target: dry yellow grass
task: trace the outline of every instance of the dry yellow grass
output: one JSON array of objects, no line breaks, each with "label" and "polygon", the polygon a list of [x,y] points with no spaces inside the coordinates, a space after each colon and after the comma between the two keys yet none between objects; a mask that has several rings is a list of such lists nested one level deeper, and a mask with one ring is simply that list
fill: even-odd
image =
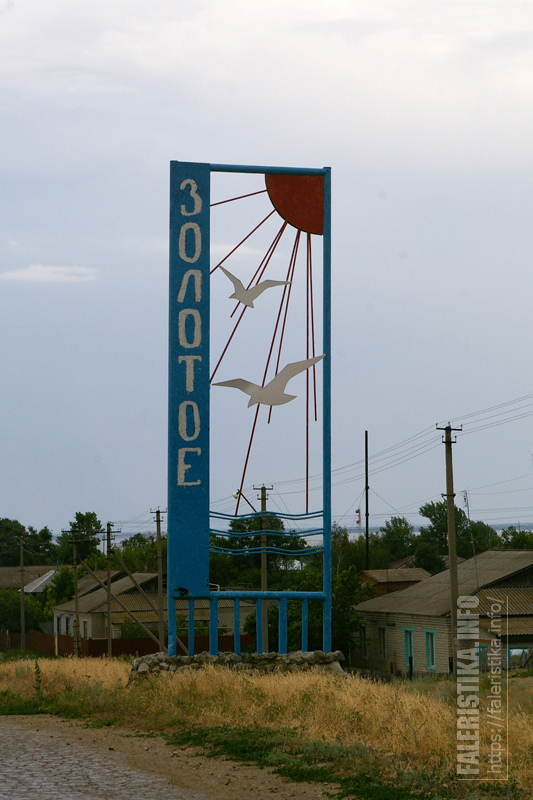
[{"label": "dry yellow grass", "polygon": [[[43,692],[49,694],[60,691],[67,685],[78,686],[89,681],[101,683],[103,688],[110,689],[118,684],[122,685],[126,684],[130,668],[129,664],[123,660],[117,659],[80,659],[71,657],[56,659],[37,659],[42,676]],[[31,660],[19,660],[0,664],[0,691],[5,690],[16,691],[22,693],[31,693],[34,687],[35,679],[35,662]]]},{"label": "dry yellow grass", "polygon": [[[120,659],[70,659],[39,660],[43,698],[61,697],[64,709],[71,701],[71,707],[89,716],[111,716],[124,726],[144,731],[170,731],[182,725],[248,727],[286,728],[295,730],[302,739],[368,747],[387,762],[399,758],[403,766],[435,771],[444,776],[454,775],[456,752],[456,711],[449,684],[435,682],[433,692],[421,692],[402,683],[380,684],[355,676],[341,678],[317,672],[257,675],[210,667],[197,672],[165,674],[127,686],[129,665]],[[525,686],[519,684],[523,705],[509,711],[511,774],[522,788],[533,784],[533,728],[531,714],[522,709],[531,698]],[[5,689],[27,696],[35,695],[35,668],[32,660],[0,664],[0,692]],[[490,731],[481,729],[481,757],[486,760],[490,745]]]}]

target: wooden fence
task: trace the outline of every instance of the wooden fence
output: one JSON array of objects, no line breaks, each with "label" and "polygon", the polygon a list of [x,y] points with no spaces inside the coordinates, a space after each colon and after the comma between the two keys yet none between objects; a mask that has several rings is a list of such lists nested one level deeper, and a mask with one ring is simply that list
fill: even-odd
[{"label": "wooden fence", "polygon": [[[28,631],[26,635],[26,649],[33,652],[48,656],[67,656],[74,654],[74,641],[73,636],[48,634],[36,631]],[[112,640],[112,656],[133,655],[140,656],[158,652],[158,645],[150,638],[121,638]],[[97,657],[107,655],[107,639],[80,639],[82,656]],[[20,633],[12,633],[0,629],[0,652],[20,648]],[[219,635],[219,652],[234,652],[234,646],[233,635]],[[209,651],[209,636],[195,636],[195,652]],[[255,636],[241,635],[241,650],[255,650]],[[188,646],[188,637],[182,635],[181,639],[186,647]]]}]

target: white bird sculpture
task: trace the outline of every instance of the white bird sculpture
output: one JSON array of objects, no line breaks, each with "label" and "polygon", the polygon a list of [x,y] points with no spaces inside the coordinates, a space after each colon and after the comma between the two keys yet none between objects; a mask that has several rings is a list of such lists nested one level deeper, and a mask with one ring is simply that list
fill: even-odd
[{"label": "white bird sculpture", "polygon": [[249,289],[245,289],[243,283],[235,276],[223,267],[219,266],[221,270],[230,280],[233,284],[235,290],[229,299],[235,299],[249,307],[254,308],[253,301],[267,289],[277,286],[290,284],[290,281],[286,281],[266,280],[254,286]]},{"label": "white bird sculpture", "polygon": [[248,407],[258,404],[262,404],[271,406],[285,404],[296,398],[296,395],[290,395],[285,393],[285,389],[289,380],[298,374],[305,371],[322,359],[324,359],[324,354],[313,358],[287,364],[266,386],[260,386],[256,384],[240,378],[213,384],[219,386],[225,386],[238,389],[251,396]]}]

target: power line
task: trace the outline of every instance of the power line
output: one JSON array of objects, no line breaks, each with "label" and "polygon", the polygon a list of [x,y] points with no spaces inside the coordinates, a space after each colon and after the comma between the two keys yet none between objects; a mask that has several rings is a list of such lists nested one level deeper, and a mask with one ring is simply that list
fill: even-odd
[{"label": "power line", "polygon": [[452,418],[449,422],[456,422],[460,419],[464,420],[494,411],[523,401],[528,400],[533,398],[533,393],[531,393],[512,400],[489,407],[476,412],[472,412],[469,414],[462,415],[461,417]]}]

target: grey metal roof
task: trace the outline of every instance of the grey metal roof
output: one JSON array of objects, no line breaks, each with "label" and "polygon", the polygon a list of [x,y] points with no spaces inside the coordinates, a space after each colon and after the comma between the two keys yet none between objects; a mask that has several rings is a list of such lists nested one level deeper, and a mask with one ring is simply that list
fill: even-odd
[{"label": "grey metal roof", "polygon": [[[0,589],[20,589],[21,581],[20,566],[11,566],[9,567],[0,567]],[[43,565],[35,566],[29,565],[24,567],[24,581],[28,583],[42,576],[51,570],[51,565]]]},{"label": "grey metal roof", "polygon": [[502,626],[503,635],[516,636],[533,636],[533,621],[531,617],[527,618],[521,617],[510,617]]},{"label": "grey metal roof", "polygon": [[[405,589],[368,600],[358,604],[355,608],[359,611],[398,613],[439,616],[449,613],[451,608],[450,585],[450,572],[446,570]],[[533,551],[505,550],[489,550],[478,555],[476,559],[472,558],[457,565],[459,595],[471,595],[477,593],[478,589],[533,566]],[[479,583],[476,576],[476,561]]]},{"label": "grey metal roof", "polygon": [[[125,612],[123,606],[131,611],[136,612],[150,612],[154,613],[145,597],[136,590],[129,593],[120,595],[120,604],[112,594],[111,607],[113,613]],[[92,610],[96,613],[107,611],[107,598],[97,607]],[[147,592],[147,596],[152,602],[157,609],[158,601],[158,597],[157,593]],[[166,603],[167,599],[165,594],[163,598],[165,612],[166,614]]]},{"label": "grey metal roof", "polygon": [[365,575],[371,578],[377,583],[386,583],[411,582],[420,581],[430,577],[430,573],[426,569],[416,567],[407,569],[403,568],[393,569],[374,569],[364,570],[359,574]]},{"label": "grey metal roof", "polygon": [[[123,594],[120,598],[121,602],[143,622],[154,622],[158,620],[158,615],[150,609],[145,599],[137,593]],[[112,619],[115,624],[130,616],[116,602],[116,600],[112,600]],[[209,621],[209,606],[201,606],[197,600],[194,610],[194,617],[196,621]],[[234,601],[229,599],[221,599],[218,604],[219,608],[219,612],[225,609],[233,611]],[[246,612],[248,607],[251,612],[255,607],[255,602],[247,600],[240,600],[241,613]],[[157,595],[153,593],[148,595],[157,608]],[[94,610],[96,612],[106,612],[106,603],[99,608]],[[164,614],[166,619],[167,615],[166,606],[166,594],[164,600]],[[177,608],[178,611],[188,611],[188,605],[181,609]]]},{"label": "grey metal roof", "polygon": [[[78,599],[79,613],[90,613],[102,605],[107,603],[107,589],[102,587],[94,591],[84,595]],[[113,595],[121,595],[126,591],[132,590],[137,591],[131,579],[127,576],[112,583],[111,590]],[[148,582],[157,578],[157,573],[132,573],[138,584],[142,586]],[[75,605],[74,598],[64,603],[54,607],[52,611],[74,613]]]},{"label": "grey metal roof", "polygon": [[[135,586],[128,575],[112,583],[111,590],[113,594],[118,595],[130,590],[135,590]],[[151,572],[134,572],[133,575],[138,585],[143,586],[145,584],[157,579],[157,573]]]},{"label": "grey metal roof", "polygon": [[51,569],[43,575],[33,580],[29,583],[25,585],[24,592],[29,594],[32,593],[39,593],[43,592],[46,587],[50,584],[56,572],[56,569]]},{"label": "grey metal roof", "polygon": [[[99,583],[91,574],[87,574],[78,580],[78,595],[80,597],[96,589],[101,588]],[[95,573],[105,584],[107,579],[107,570],[95,570]],[[123,574],[122,570],[111,570],[111,581],[113,582],[118,575]]]},{"label": "grey metal roof", "polygon": [[[496,601],[496,605],[501,604],[502,614],[508,614],[511,616],[529,615],[533,617],[533,587],[516,587],[494,587],[482,589],[476,593],[479,600],[479,607],[474,610],[481,615],[488,615],[491,611],[491,607]],[[533,627],[533,618],[531,624]]]}]

